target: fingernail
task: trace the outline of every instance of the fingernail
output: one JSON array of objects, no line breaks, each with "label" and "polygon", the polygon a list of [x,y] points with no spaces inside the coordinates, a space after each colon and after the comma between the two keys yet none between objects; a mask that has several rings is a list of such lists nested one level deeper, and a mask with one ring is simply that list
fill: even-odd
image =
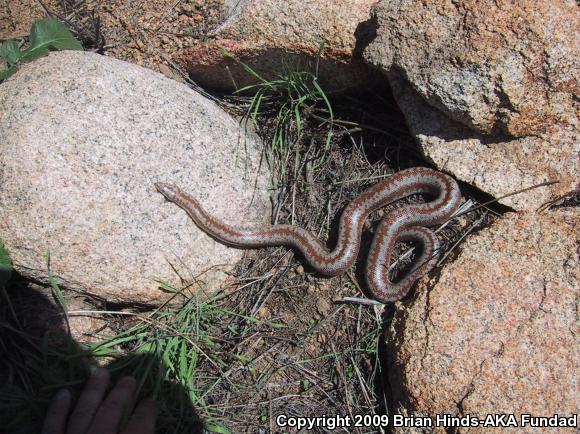
[{"label": "fingernail", "polygon": [[139,406],[148,412],[156,414],[158,410],[158,406],[156,401],[154,399],[150,398],[145,398],[140,402]]},{"label": "fingernail", "polygon": [[55,395],[55,399],[60,401],[67,400],[70,398],[70,392],[66,389],[60,389]]},{"label": "fingernail", "polygon": [[95,378],[100,379],[104,378],[108,376],[108,372],[107,369],[100,367],[96,366],[92,371],[92,372],[91,376]]},{"label": "fingernail", "polygon": [[136,383],[136,379],[132,376],[123,376],[118,382],[119,384],[123,384],[123,385]]}]

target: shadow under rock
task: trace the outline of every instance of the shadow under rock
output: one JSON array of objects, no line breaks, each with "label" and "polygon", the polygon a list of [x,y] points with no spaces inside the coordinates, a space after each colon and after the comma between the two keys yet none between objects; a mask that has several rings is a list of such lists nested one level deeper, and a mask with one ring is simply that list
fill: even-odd
[{"label": "shadow under rock", "polygon": [[373,14],[370,18],[358,24],[354,34],[355,38],[355,47],[353,51],[353,57],[362,59],[364,51],[369,44],[376,38],[377,34],[377,23],[376,18]]},{"label": "shadow under rock", "polygon": [[[92,353],[71,337],[61,309],[52,299],[16,274],[3,290],[0,286],[0,434],[27,434],[40,432],[48,403],[58,389],[65,387],[71,391],[74,403],[90,375],[91,367],[97,365]],[[159,412],[156,433],[203,433],[203,425],[192,404],[187,391],[180,385],[167,379],[167,368],[159,355],[143,352],[117,358],[107,366],[111,373],[112,385],[123,375],[132,375],[138,380],[137,402],[144,397],[152,397],[158,402]]]}]

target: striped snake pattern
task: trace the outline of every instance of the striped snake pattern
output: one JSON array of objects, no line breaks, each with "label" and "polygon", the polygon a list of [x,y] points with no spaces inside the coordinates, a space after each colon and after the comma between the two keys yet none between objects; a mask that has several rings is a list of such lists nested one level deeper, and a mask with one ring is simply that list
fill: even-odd
[{"label": "striped snake pattern", "polygon": [[[333,276],[342,273],[352,266],[359,253],[364,222],[372,212],[395,201],[414,194],[427,194],[433,199],[429,202],[402,206],[389,213],[378,226],[367,257],[366,282],[375,299],[384,302],[392,302],[400,299],[406,295],[417,279],[431,270],[438,260],[439,241],[429,227],[442,223],[451,217],[461,203],[461,195],[458,185],[451,177],[428,168],[411,168],[399,172],[369,188],[348,204],[340,217],[338,239],[334,249],[329,250],[309,232],[302,228],[292,225],[276,225],[259,229],[249,229],[230,226],[206,212],[199,202],[176,186],[168,183],[155,183],[156,188],[166,199],[184,209],[198,226],[208,234],[223,243],[234,247],[253,248],[284,245],[298,250],[313,269],[326,276]],[[388,267],[395,244],[404,241],[411,241],[421,244],[421,253],[403,277],[396,283],[389,280]]]}]

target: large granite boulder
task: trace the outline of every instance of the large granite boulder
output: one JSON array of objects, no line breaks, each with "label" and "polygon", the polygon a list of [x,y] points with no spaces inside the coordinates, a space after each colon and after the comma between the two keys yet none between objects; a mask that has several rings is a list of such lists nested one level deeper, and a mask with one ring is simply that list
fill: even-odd
[{"label": "large granite boulder", "polygon": [[507,198],[502,202],[516,209],[535,209],[548,200],[580,187],[578,160],[580,145],[577,100],[580,88],[578,77],[580,53],[580,10],[576,2],[563,0],[510,2],[485,0],[480,2],[438,0],[430,2],[411,2],[400,0],[379,2],[374,12],[378,35],[365,51],[365,59],[385,73],[414,134],[426,156],[438,166],[498,197],[522,188],[548,181],[560,181],[550,187]]},{"label": "large granite boulder", "polygon": [[[362,62],[361,51],[372,35],[370,23],[370,10],[377,0],[334,1],[318,0],[226,0],[223,22],[212,32],[208,41],[185,50],[176,57],[197,83],[205,87],[219,88],[231,91],[255,83],[256,79],[230,56],[239,59],[266,79],[272,79],[290,71],[318,71],[319,81],[326,90],[350,89],[369,85],[380,76]],[[326,44],[318,61],[317,56],[321,43]]]},{"label": "large granite boulder", "polygon": [[[520,425],[521,415],[546,416],[560,415],[570,417],[580,412],[578,377],[580,366],[580,325],[578,321],[578,300],[580,296],[580,217],[576,210],[562,210],[543,214],[530,213],[508,214],[461,245],[461,252],[455,261],[444,268],[433,289],[420,288],[413,303],[399,309],[389,331],[388,350],[389,379],[394,395],[394,413],[431,417],[435,422],[437,414],[484,419],[491,414],[514,414],[519,425],[506,431],[517,433],[543,433],[547,429]],[[460,427],[454,433],[489,433],[489,427]],[[557,433],[578,432],[573,428],[560,428]],[[401,429],[395,432],[426,432],[418,429]]]},{"label": "large granite boulder", "polygon": [[561,0],[530,0],[519,2],[486,0],[477,2],[466,0],[453,2],[446,0],[424,2],[392,1],[380,1],[374,12],[377,22],[377,37],[366,51],[366,58],[385,70],[396,70],[403,74],[428,104],[476,131],[485,134],[501,132],[512,137],[524,137],[547,131],[552,125],[574,122],[574,96],[579,92],[578,73],[580,66],[580,14],[577,2]]},{"label": "large granite boulder", "polygon": [[243,252],[218,243],[198,229],[182,210],[164,200],[154,187],[156,181],[174,182],[195,196],[213,213],[234,224],[257,225],[266,223],[269,217],[266,190],[267,178],[260,163],[261,146],[254,138],[246,136],[237,122],[214,103],[183,85],[136,65],[90,53],[66,51],[54,53],[23,66],[18,73],[0,85],[0,236],[12,256],[17,271],[30,279],[46,282],[50,272],[63,286],[115,302],[158,303],[167,297],[159,288],[161,280],[178,288],[193,282],[192,290],[216,288]]}]

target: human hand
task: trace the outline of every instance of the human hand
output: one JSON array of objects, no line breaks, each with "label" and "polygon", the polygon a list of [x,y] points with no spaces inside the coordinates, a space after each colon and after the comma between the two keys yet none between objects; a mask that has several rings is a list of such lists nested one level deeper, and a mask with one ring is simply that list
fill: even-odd
[{"label": "human hand", "polygon": [[154,434],[157,411],[157,403],[152,399],[143,399],[136,407],[125,429],[119,433],[119,424],[126,408],[134,398],[136,387],[136,380],[132,377],[122,377],[105,398],[105,393],[109,383],[109,374],[107,370],[102,368],[97,368],[86,384],[72,413],[67,423],[67,418],[71,404],[71,397],[69,391],[65,389],[59,390],[50,402],[44,422],[41,434]]}]

